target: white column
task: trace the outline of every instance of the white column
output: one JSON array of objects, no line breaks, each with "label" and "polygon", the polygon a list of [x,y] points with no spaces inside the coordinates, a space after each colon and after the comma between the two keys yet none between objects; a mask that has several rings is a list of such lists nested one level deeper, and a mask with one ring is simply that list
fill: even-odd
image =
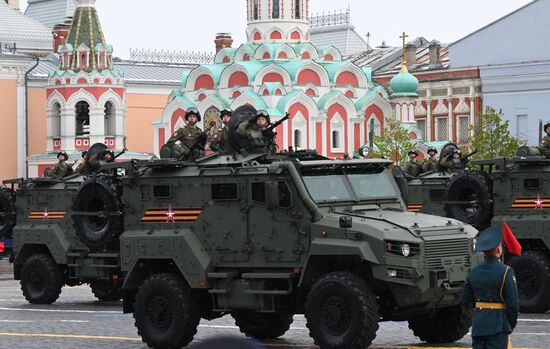
[{"label": "white column", "polygon": [[292,126],[289,121],[285,122],[284,122],[282,126],[283,134],[283,138],[282,136],[283,142],[281,151],[282,150],[287,150],[289,146],[289,141],[288,134],[289,128],[293,127]]},{"label": "white column", "polygon": [[71,105],[66,105],[61,111],[61,148],[66,151],[74,151],[75,149],[76,118],[75,111],[75,106]]},{"label": "white column", "polygon": [[327,156],[328,155],[327,142],[330,140],[327,140],[327,122],[326,117],[325,119],[322,123],[322,133],[323,131],[322,138],[322,150],[323,156]]},{"label": "white column", "polygon": [[24,81],[20,78],[18,78],[17,85],[17,177],[25,177],[26,173],[26,168],[27,164],[26,153],[28,146],[28,141],[26,137],[26,113],[25,96],[26,92],[25,90]]}]

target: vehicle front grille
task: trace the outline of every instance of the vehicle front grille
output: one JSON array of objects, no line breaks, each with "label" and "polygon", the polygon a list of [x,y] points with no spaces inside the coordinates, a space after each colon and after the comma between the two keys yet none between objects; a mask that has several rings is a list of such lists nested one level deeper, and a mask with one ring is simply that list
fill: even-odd
[{"label": "vehicle front grille", "polygon": [[426,241],[425,246],[426,265],[429,270],[436,270],[447,269],[456,266],[462,266],[469,267],[470,263],[469,254],[470,248],[468,239],[464,238],[465,239],[456,239],[432,241]]}]

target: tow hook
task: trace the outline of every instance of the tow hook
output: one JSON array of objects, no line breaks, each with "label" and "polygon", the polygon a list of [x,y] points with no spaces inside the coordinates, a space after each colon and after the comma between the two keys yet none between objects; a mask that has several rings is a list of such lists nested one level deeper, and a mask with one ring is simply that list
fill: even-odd
[{"label": "tow hook", "polygon": [[442,287],[447,290],[450,290],[451,288],[450,284],[448,282],[444,282],[443,284],[442,282]]}]

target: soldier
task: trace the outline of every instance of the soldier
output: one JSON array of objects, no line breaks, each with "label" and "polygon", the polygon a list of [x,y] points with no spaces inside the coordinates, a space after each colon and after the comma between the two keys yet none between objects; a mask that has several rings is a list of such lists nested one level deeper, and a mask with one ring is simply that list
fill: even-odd
[{"label": "soldier", "polygon": [[539,148],[541,155],[550,158],[550,121],[547,121],[544,125],[544,130],[546,134],[543,138],[540,143]]},{"label": "soldier", "polygon": [[409,160],[405,168],[406,173],[410,175],[411,176],[416,177],[422,173],[422,165],[420,162],[417,158],[418,157],[418,153],[416,150],[412,150],[408,152]]},{"label": "soldier", "polygon": [[66,163],[66,162],[69,158],[66,152],[65,151],[61,151],[57,153],[57,158],[59,161],[50,173],[49,177],[53,179],[62,179],[73,174],[73,171],[71,166]]},{"label": "soldier", "polygon": [[428,152],[429,158],[424,162],[423,167],[423,171],[426,172],[437,172],[438,170],[438,160],[436,156],[438,152],[436,148],[432,147],[431,146],[428,150]]},{"label": "soldier", "polygon": [[464,163],[462,159],[461,151],[459,149],[455,149],[451,154],[444,159],[440,159],[440,166],[442,171],[452,172],[456,172],[460,171],[464,169]]},{"label": "soldier", "polygon": [[87,169],[86,171],[87,165],[87,156],[88,152],[87,151],[83,151],[81,157],[81,161],[77,167],[75,172],[78,174],[82,175],[86,175]]},{"label": "soldier", "polygon": [[370,157],[370,153],[368,145],[363,145],[358,151],[359,156],[363,158],[364,159],[369,159]]},{"label": "soldier", "polygon": [[475,309],[473,318],[472,329],[473,349],[507,349],[509,340],[508,336],[516,327],[519,310],[518,290],[513,270],[499,261],[503,253],[502,242],[502,230],[495,228],[490,228],[481,232],[475,248],[476,251],[482,251],[485,256],[485,261],[471,269],[466,283],[462,292],[462,302],[466,307]]},{"label": "soldier", "polygon": [[214,133],[214,138],[211,143],[210,146],[212,150],[220,153],[227,154],[231,152],[231,148],[229,140],[229,124],[231,120],[233,112],[229,109],[223,109],[220,114],[220,118],[222,122],[222,127]]},{"label": "soldier", "polygon": [[255,117],[250,119],[248,122],[244,122],[239,125],[236,133],[241,137],[249,139],[251,144],[248,150],[255,152],[276,153],[276,146],[274,142],[274,135],[266,135],[264,134],[271,122],[270,116],[267,111],[261,110],[257,112]]},{"label": "soldier", "polygon": [[189,108],[186,113],[185,118],[188,124],[176,131],[167,143],[174,143],[178,141],[180,142],[183,149],[183,158],[187,159],[195,160],[205,155],[204,148],[206,142],[207,136],[196,124],[201,121],[201,116],[199,112],[196,108]]}]

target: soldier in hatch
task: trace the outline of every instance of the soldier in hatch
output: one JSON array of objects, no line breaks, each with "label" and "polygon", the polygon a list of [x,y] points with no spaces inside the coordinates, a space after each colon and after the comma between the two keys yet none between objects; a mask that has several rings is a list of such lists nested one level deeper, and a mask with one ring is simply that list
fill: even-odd
[{"label": "soldier in hatch", "polygon": [[436,148],[432,147],[431,146],[428,150],[428,152],[429,158],[424,162],[423,167],[423,171],[426,172],[437,172],[438,170],[438,160],[436,157],[438,152]]},{"label": "soldier in hatch", "polygon": [[507,349],[509,344],[508,336],[515,329],[519,312],[519,302],[517,285],[513,270],[500,261],[503,252],[502,241],[502,231],[497,228],[490,228],[480,233],[474,250],[485,253],[485,261],[471,269],[466,283],[462,291],[462,302],[466,307],[474,309],[474,313],[471,334],[473,343],[473,349]]},{"label": "soldier in hatch", "polygon": [[220,118],[222,122],[222,127],[215,132],[213,140],[211,142],[210,146],[212,150],[224,154],[229,154],[231,151],[231,147],[229,139],[229,124],[231,120],[233,112],[229,109],[223,109],[220,114]]},{"label": "soldier in hatch", "polygon": [[240,137],[250,139],[250,144],[249,151],[255,152],[275,154],[276,153],[275,134],[265,134],[271,122],[270,116],[267,111],[260,110],[256,113],[255,117],[246,122],[241,123],[237,129],[237,133]]},{"label": "soldier in hatch", "polygon": [[544,130],[546,134],[542,139],[540,143],[539,148],[541,155],[550,158],[550,121],[547,121],[544,125]]},{"label": "soldier in hatch", "polygon": [[412,150],[408,152],[409,160],[405,168],[406,173],[411,176],[416,177],[422,173],[422,165],[420,161],[418,159],[418,153],[416,150]]},{"label": "soldier in hatch", "polygon": [[463,160],[462,157],[461,151],[459,149],[455,149],[451,154],[444,159],[440,159],[440,167],[442,171],[447,172],[457,172],[463,170],[465,165]]},{"label": "soldier in hatch", "polygon": [[72,168],[68,163],[67,165],[67,160],[69,159],[68,155],[65,151],[61,151],[57,153],[57,159],[59,160],[55,167],[52,170],[49,175],[50,178],[55,179],[61,180],[62,179],[73,174],[73,172]]},{"label": "soldier in hatch", "polygon": [[77,174],[84,175],[88,174],[87,171],[87,156],[88,152],[87,151],[83,151],[81,157],[81,161],[77,167],[75,171]]},{"label": "soldier in hatch", "polygon": [[168,141],[167,143],[181,142],[181,146],[183,149],[182,159],[186,159],[195,160],[205,155],[204,148],[206,144],[207,137],[206,133],[201,130],[196,124],[201,121],[201,116],[199,112],[196,108],[189,108],[186,112],[185,118],[188,124],[178,129]]}]

